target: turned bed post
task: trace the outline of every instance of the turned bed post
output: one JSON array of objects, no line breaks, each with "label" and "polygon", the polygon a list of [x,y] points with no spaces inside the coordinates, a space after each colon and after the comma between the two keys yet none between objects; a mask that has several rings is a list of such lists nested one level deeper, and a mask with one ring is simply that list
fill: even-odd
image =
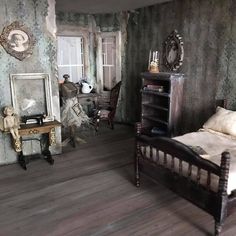
[{"label": "turned bed post", "polygon": [[229,152],[223,152],[221,158],[221,171],[219,181],[218,196],[219,194],[219,203],[217,215],[215,217],[215,234],[216,236],[220,235],[224,221],[227,216],[227,207],[228,199],[227,190],[228,180],[230,161],[230,156]]},{"label": "turned bed post", "polygon": [[140,151],[141,153],[140,146],[140,145],[137,139],[141,134],[141,123],[137,122],[135,126],[136,130],[136,134],[135,149],[135,161],[134,159],[135,163],[135,183],[136,187],[139,187],[140,185],[140,178],[139,165]]}]

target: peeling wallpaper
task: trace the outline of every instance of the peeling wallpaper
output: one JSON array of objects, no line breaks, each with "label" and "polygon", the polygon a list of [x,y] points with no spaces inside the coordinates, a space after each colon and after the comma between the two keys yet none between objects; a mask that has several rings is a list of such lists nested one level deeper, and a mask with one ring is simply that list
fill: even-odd
[{"label": "peeling wallpaper", "polygon": [[[179,32],[183,39],[184,43],[184,62],[179,72],[184,73],[186,78],[184,88],[182,132],[198,130],[214,111],[216,99],[228,99],[228,109],[236,109],[236,1],[228,0],[173,0],[173,1],[143,8],[127,13],[105,14],[92,15],[94,20],[92,24],[95,29],[98,25],[101,31],[114,31],[121,28],[122,34],[123,47],[122,58],[122,89],[121,100],[119,104],[118,120],[129,123],[133,123],[140,120],[140,94],[141,82],[140,73],[147,70],[148,57],[150,49],[157,50],[162,54],[163,43],[170,33],[175,29]],[[57,16],[57,24],[64,24],[82,26],[86,28],[90,24],[89,15],[66,13],[59,13]],[[162,64],[162,60],[160,60],[160,71],[168,71]],[[96,72],[95,61],[91,64],[94,68],[93,72]],[[95,48],[94,42],[90,47]]]},{"label": "peeling wallpaper", "polygon": [[[20,61],[6,53],[2,46],[0,49],[0,59],[1,63],[0,70],[1,70],[0,77],[0,109],[7,105],[11,104],[11,98],[9,76],[12,73],[49,73],[51,78],[53,98],[54,112],[56,119],[60,120],[58,85],[56,74],[56,40],[47,29],[46,24],[46,17],[48,13],[48,8],[49,4],[47,0],[37,1],[39,0],[0,0],[0,32],[6,26],[15,21],[19,21],[24,23],[29,28],[36,39],[36,44],[33,50],[33,55],[21,61]],[[3,164],[15,162],[17,157],[11,145],[10,135],[0,132],[0,164]],[[58,153],[61,151],[60,144],[60,131],[58,128],[56,136],[57,135],[58,146],[52,149],[52,153]],[[28,88],[30,91],[30,83]]]},{"label": "peeling wallpaper", "polygon": [[60,25],[75,25],[82,26],[84,27],[89,26],[89,16],[88,14],[84,14],[68,12],[62,12],[60,11],[56,13],[57,17],[57,24]]},{"label": "peeling wallpaper", "polygon": [[[97,34],[100,32],[108,32],[121,31],[121,72],[122,76],[121,81],[125,80],[124,76],[125,76],[125,61],[126,61],[125,54],[125,48],[127,36],[126,27],[127,17],[127,13],[103,14],[83,14],[68,12],[56,12],[57,20],[58,34],[65,35],[64,31],[70,32],[68,31],[79,32],[86,31],[89,35],[88,39],[89,43],[89,61],[90,65],[89,72],[87,76],[90,80],[91,83],[97,83],[96,72],[96,64]],[[126,120],[124,112],[123,105],[125,100],[124,85],[122,84],[118,106],[116,112],[116,120],[121,121]]]},{"label": "peeling wallpaper", "polygon": [[87,27],[87,29],[94,19],[96,26],[100,27],[100,30],[105,32],[109,32],[116,31],[120,30],[121,24],[121,13],[107,14],[85,14],[70,12],[62,12],[60,11],[56,13],[57,17],[57,24],[60,25],[75,25],[81,27]]}]

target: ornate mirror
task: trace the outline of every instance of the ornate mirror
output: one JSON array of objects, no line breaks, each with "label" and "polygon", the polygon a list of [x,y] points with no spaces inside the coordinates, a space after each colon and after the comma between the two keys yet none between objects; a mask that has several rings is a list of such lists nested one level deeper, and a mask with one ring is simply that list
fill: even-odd
[{"label": "ornate mirror", "polygon": [[164,43],[163,52],[163,62],[166,67],[171,71],[175,71],[179,69],[183,62],[184,55],[184,51],[182,38],[175,29],[167,38]]},{"label": "ornate mirror", "polygon": [[35,40],[33,36],[30,32],[27,27],[24,26],[24,25],[17,21],[16,21],[11,24],[5,27],[4,28],[2,33],[0,37],[0,42],[6,51],[8,53],[16,58],[20,60],[22,60],[28,57],[32,54],[33,50],[33,46],[35,45]]}]

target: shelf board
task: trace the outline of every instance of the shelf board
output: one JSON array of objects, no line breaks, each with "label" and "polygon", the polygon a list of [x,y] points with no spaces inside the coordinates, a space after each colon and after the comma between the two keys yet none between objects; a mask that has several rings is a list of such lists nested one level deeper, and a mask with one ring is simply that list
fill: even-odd
[{"label": "shelf board", "polygon": [[157,122],[161,124],[167,125],[168,127],[168,122],[155,117],[156,116],[144,116],[146,115],[142,116],[142,119],[146,119],[152,121]]},{"label": "shelf board", "polygon": [[161,106],[156,105],[154,104],[148,103],[144,103],[141,105],[152,108],[159,110],[167,111],[168,113],[169,109],[168,108]]},{"label": "shelf board", "polygon": [[141,72],[141,77],[146,80],[151,80],[155,81],[160,80],[170,81],[172,76],[173,77],[178,76],[178,77],[181,76],[183,77],[184,74],[175,73],[161,72],[157,73],[143,72],[142,74]]},{"label": "shelf board", "polygon": [[159,92],[151,90],[142,90],[140,91],[144,94],[154,95],[166,97],[170,97],[170,94],[168,93],[163,92]]}]

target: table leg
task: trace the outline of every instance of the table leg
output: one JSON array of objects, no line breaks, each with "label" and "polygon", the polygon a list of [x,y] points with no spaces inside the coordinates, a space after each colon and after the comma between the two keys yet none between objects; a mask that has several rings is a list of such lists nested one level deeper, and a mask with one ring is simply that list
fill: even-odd
[{"label": "table leg", "polygon": [[18,157],[18,161],[21,167],[25,170],[27,170],[27,167],[26,166],[29,162],[28,158],[25,156],[24,157],[22,150],[20,153],[19,151]]},{"label": "table leg", "polygon": [[45,150],[41,153],[45,156],[45,160],[52,165],[54,164],[54,159],[52,157],[51,153],[49,149]]}]

